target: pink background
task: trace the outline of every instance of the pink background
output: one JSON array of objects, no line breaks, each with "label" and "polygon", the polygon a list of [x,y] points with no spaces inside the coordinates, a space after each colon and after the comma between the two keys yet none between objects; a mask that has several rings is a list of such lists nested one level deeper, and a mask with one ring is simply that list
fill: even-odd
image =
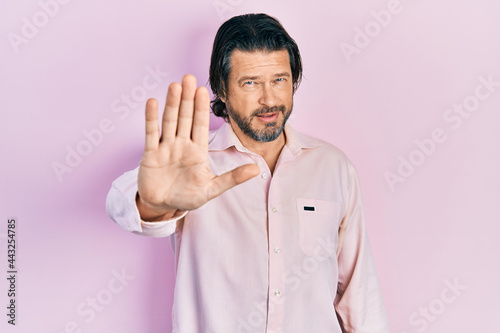
[{"label": "pink background", "polygon": [[[17,261],[18,269],[17,326],[6,324],[7,284],[5,277],[0,278],[1,332],[81,332],[104,333],[170,332],[173,279],[172,254],[168,240],[140,237],[121,230],[105,215],[104,202],[112,180],[138,164],[143,147],[143,114],[145,95],[163,100],[169,82],[179,81],[184,73],[195,73],[201,85],[207,83],[211,42],[220,23],[234,15],[250,12],[264,12],[278,17],[300,46],[304,64],[304,80],[295,98],[295,107],[291,122],[295,128],[331,142],[344,150],[358,168],[364,194],[368,227],[393,333],[430,332],[499,332],[500,290],[499,157],[500,86],[478,88],[483,100],[474,105],[479,76],[500,83],[499,2],[493,0],[457,1],[406,0],[356,1],[266,1],[262,0],[170,1],[163,0],[93,1],[41,0],[51,15],[45,14],[38,1],[4,2],[0,5],[1,27],[1,132],[0,253],[2,272],[6,271],[7,218],[17,217]],[[387,171],[397,175],[401,158],[420,164],[406,174],[392,188],[386,179]],[[63,174],[54,172],[54,163],[64,166],[68,151],[79,149],[86,154]],[[144,93],[143,78],[156,68],[168,74],[159,78],[160,84]],[[475,109],[458,123],[458,114],[448,114],[448,108],[465,102]],[[128,108],[120,100],[122,95],[134,94],[138,102]],[[441,143],[428,143],[435,128],[441,129]],[[340,46],[358,45],[356,53],[346,56]],[[26,29],[24,19],[39,24],[38,31]],[[377,13],[389,7],[393,12],[389,18]],[[89,146],[85,133],[93,133],[94,143]],[[425,142],[426,156],[414,141]],[[96,134],[101,121],[108,133]],[[359,31],[366,28],[371,36],[361,38]],[[126,274],[125,282],[117,281],[115,275]],[[11,43],[12,38],[25,39],[19,44]],[[217,128],[221,120],[214,120],[212,127]]]}]

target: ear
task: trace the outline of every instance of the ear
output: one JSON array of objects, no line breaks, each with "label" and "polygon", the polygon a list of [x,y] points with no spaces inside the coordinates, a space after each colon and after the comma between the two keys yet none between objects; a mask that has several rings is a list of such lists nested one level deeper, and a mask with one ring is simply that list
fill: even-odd
[{"label": "ear", "polygon": [[222,83],[222,88],[219,95],[218,96],[219,99],[224,103],[226,103],[227,98],[226,94],[227,96],[225,85],[226,84]]},{"label": "ear", "polygon": [[222,85],[220,91],[220,93],[217,97],[225,104],[226,104],[227,98],[227,94],[228,94],[224,80],[223,79],[221,83]]}]

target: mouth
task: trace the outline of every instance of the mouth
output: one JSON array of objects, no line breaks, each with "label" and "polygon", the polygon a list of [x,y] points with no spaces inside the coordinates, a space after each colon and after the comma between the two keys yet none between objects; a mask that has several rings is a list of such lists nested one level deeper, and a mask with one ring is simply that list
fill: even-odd
[{"label": "mouth", "polygon": [[276,120],[278,116],[278,112],[271,112],[273,113],[268,113],[255,116],[259,119],[259,120],[265,123],[273,122],[276,121]]}]

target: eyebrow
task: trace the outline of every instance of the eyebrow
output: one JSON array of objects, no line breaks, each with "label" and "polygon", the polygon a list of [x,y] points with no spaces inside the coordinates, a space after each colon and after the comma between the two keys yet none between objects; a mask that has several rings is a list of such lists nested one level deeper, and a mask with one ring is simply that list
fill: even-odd
[{"label": "eyebrow", "polygon": [[279,73],[274,75],[274,77],[289,77],[291,76],[290,73],[286,72],[282,72],[284,73]]},{"label": "eyebrow", "polygon": [[260,78],[259,76],[244,76],[238,80],[238,83],[240,83],[248,81],[252,81],[256,80]]},{"label": "eyebrow", "polygon": [[[252,81],[256,80],[260,78],[260,76],[244,76],[238,80],[238,83],[240,83],[248,81]],[[281,73],[278,73],[273,75],[273,77],[288,77],[292,76],[289,74],[291,73],[285,72]]]}]

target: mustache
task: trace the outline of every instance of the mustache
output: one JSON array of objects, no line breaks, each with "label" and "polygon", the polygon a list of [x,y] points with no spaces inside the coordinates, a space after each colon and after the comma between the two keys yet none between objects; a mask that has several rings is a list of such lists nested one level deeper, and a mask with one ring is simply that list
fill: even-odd
[{"label": "mustache", "polygon": [[283,113],[287,110],[285,105],[281,105],[279,106],[274,106],[270,108],[266,108],[266,107],[256,110],[250,115],[252,116],[257,116],[268,113],[280,112],[284,112]]}]

